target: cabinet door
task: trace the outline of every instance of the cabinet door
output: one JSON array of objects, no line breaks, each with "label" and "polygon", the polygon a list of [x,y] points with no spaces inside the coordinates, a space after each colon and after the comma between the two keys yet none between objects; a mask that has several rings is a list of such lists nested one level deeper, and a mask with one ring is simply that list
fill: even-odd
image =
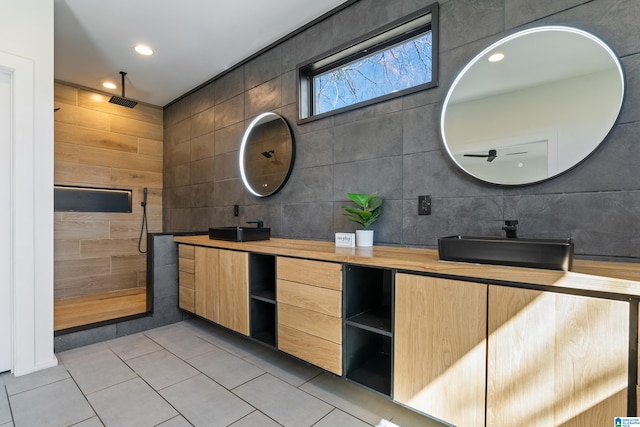
[{"label": "cabinet door", "polygon": [[195,313],[200,316],[245,335],[249,335],[249,306],[248,283],[248,254],[244,252],[238,252],[213,248],[195,247]]},{"label": "cabinet door", "polygon": [[487,285],[405,274],[396,274],[395,310],[394,359],[394,400],[461,427],[484,426],[485,394]]},{"label": "cabinet door", "polygon": [[489,286],[489,325],[487,391],[487,425],[499,427],[503,426],[524,425],[536,427],[591,427],[611,425],[614,417],[627,414],[628,363],[629,357],[629,303],[625,302],[497,286]]},{"label": "cabinet door", "polygon": [[218,323],[228,328],[245,335],[249,335],[249,297],[248,274],[248,253],[223,250],[218,250],[218,266],[219,303],[218,308],[219,312]]},{"label": "cabinet door", "polygon": [[219,269],[218,264],[218,254],[220,250],[211,248],[195,247],[195,313],[204,318],[219,323],[218,274]]}]

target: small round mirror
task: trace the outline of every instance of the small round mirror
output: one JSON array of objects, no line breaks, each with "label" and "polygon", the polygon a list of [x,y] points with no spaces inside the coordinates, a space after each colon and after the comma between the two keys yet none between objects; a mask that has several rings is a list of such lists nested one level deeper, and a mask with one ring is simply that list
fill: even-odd
[{"label": "small round mirror", "polygon": [[487,182],[506,185],[521,185],[543,181],[569,170],[590,155],[605,138],[616,121],[621,108],[624,92],[624,79],[620,62],[612,50],[602,41],[591,34],[574,28],[558,26],[548,26],[529,29],[511,35],[493,44],[476,56],[462,71],[454,81],[444,101],[440,124],[442,137],[447,151],[457,165],[472,176]]},{"label": "small round mirror", "polygon": [[273,195],[283,187],[290,175],[293,166],[295,155],[295,147],[292,132],[284,118],[274,113],[263,113],[252,121],[244,134],[239,155],[239,164],[242,180],[247,190],[256,196],[263,197]]}]

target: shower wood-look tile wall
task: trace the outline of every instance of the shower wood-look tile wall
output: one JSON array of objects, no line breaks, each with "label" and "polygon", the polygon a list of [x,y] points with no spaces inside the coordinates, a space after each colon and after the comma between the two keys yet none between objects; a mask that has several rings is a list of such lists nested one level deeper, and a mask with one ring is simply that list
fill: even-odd
[{"label": "shower wood-look tile wall", "polygon": [[[55,82],[55,108],[61,108],[54,114],[55,146],[55,184],[132,190],[132,213],[92,213],[56,212],[54,220],[55,281],[54,294],[58,299],[146,286],[146,256],[138,253],[138,238],[141,230],[143,189],[148,188],[147,218],[149,232],[162,231],[163,108],[140,104],[132,109],[109,103],[109,95],[76,87],[60,82]],[[146,249],[146,228],[141,248]]]}]

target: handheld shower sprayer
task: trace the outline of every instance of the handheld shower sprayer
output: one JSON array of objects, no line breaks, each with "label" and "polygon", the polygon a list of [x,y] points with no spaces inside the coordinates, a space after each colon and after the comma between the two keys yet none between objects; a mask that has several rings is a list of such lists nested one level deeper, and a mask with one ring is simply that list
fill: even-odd
[{"label": "handheld shower sprayer", "polygon": [[146,224],[148,234],[148,224],[146,210],[148,193],[148,189],[146,186],[143,190],[143,200],[141,203],[143,210],[142,222],[138,245],[138,250],[142,255],[148,251],[142,249],[142,239],[144,231]]}]

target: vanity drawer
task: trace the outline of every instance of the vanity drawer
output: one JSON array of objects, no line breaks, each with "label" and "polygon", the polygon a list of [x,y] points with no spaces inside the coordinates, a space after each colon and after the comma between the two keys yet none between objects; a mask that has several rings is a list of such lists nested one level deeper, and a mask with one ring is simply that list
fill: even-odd
[{"label": "vanity drawer", "polygon": [[278,257],[277,266],[278,349],[338,375],[342,373],[342,265],[333,263]]},{"label": "vanity drawer", "polygon": [[340,291],[342,288],[342,264],[283,257],[278,257],[277,262],[277,278],[285,280],[312,285],[325,288],[334,289]]},{"label": "vanity drawer", "polygon": [[195,272],[195,249],[193,246],[180,244],[178,247],[179,255],[178,263],[179,271],[194,274]]},{"label": "vanity drawer", "polygon": [[278,304],[278,320],[279,324],[283,325],[338,344],[342,343],[342,323],[340,317],[335,317],[298,307],[283,303]]},{"label": "vanity drawer", "polygon": [[179,307],[190,312],[195,313],[195,274],[188,273],[181,271],[179,273]]},{"label": "vanity drawer", "polygon": [[190,245],[179,244],[178,247],[179,293],[179,307],[190,312],[195,312],[195,247]]},{"label": "vanity drawer", "polygon": [[185,287],[180,285],[179,290],[179,308],[194,313],[195,311],[195,289]]},{"label": "vanity drawer", "polygon": [[186,273],[181,271],[180,273],[179,271],[179,286],[191,289],[195,289],[195,275],[190,273]]},{"label": "vanity drawer", "polygon": [[279,323],[278,328],[278,345],[279,349],[301,359],[320,367],[337,375],[342,375],[342,349],[341,345],[315,336]]},{"label": "vanity drawer", "polygon": [[279,279],[277,280],[277,303],[283,303],[339,318],[341,317],[341,303],[342,295],[340,291],[302,284]]}]

